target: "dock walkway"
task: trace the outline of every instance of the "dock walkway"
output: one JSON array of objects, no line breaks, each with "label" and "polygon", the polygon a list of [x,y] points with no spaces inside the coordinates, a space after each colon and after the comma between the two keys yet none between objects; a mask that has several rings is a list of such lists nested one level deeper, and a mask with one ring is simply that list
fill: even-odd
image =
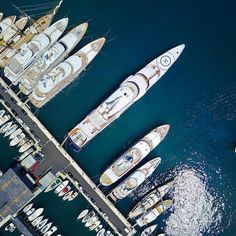
[{"label": "dock walkway", "polygon": [[5,104],[17,113],[18,117],[23,120],[23,121],[40,140],[41,144],[43,148],[42,151],[44,155],[44,159],[37,168],[34,174],[36,178],[41,176],[49,170],[54,174],[56,174],[60,171],[68,172],[73,175],[73,179],[75,179],[80,185],[90,196],[96,203],[96,205],[87,198],[90,203],[113,229],[118,235],[125,236],[130,236],[136,233],[135,229],[115,206],[104,194],[74,160],[59,143],[54,137],[34,115],[28,107],[23,103],[21,101],[14,92],[5,82],[1,77],[0,80],[0,96],[2,100],[4,100]]}]

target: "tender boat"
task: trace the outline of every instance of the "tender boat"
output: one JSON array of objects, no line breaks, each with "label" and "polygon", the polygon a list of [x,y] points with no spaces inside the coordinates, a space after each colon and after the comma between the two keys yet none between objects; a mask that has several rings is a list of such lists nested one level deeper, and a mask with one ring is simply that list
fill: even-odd
[{"label": "tender boat", "polygon": [[34,203],[31,203],[29,204],[23,208],[23,212],[26,213],[27,212],[32,208],[33,204]]},{"label": "tender boat", "polygon": [[30,141],[25,142],[21,147],[19,150],[20,153],[27,151],[34,143],[34,141],[32,140],[28,140]]},{"label": "tender boat", "polygon": [[153,234],[157,227],[157,223],[156,225],[152,225],[146,228],[141,234],[141,236],[149,236],[153,235]]},{"label": "tender boat", "polygon": [[51,222],[47,224],[39,231],[43,234],[45,234],[50,228],[52,224],[52,222]]},{"label": "tender boat", "polygon": [[69,180],[67,180],[63,181],[55,190],[54,193],[57,194],[65,187],[69,184]]},{"label": "tender boat", "polygon": [[23,132],[22,129],[18,128],[17,130],[10,135],[9,139],[12,140],[13,139],[18,135]]},{"label": "tender boat", "polygon": [[22,17],[9,27],[5,29],[5,30],[0,33],[0,39],[1,37],[0,44],[0,53],[6,49],[6,47],[8,47],[11,42],[18,37],[20,37],[21,32],[25,27],[28,21],[29,17]]},{"label": "tender boat", "polygon": [[71,186],[68,185],[62,189],[59,193],[58,196],[61,197],[63,196],[71,190]]},{"label": "tender boat", "polygon": [[78,215],[77,220],[79,220],[86,216],[88,214],[89,210],[87,209],[84,210]]},{"label": "tender boat", "polygon": [[1,127],[0,129],[0,133],[4,133],[8,131],[12,125],[13,123],[13,121],[9,121],[11,122],[8,122]]},{"label": "tender boat", "polygon": [[54,67],[66,58],[73,49],[79,42],[82,38],[86,31],[88,26],[88,23],[84,23],[80,25],[79,25],[74,28],[69,32],[62,38],[52,46],[37,60],[34,63],[29,70],[25,73],[24,74],[20,82],[19,87],[19,88],[23,94],[29,95],[37,84],[40,79],[46,73],[52,68]]},{"label": "tender boat", "polygon": [[114,189],[112,191],[110,197],[115,201],[118,199],[122,199],[129,195],[132,192],[139,186],[149,177],[150,177],[152,173],[153,173],[160,163],[161,162],[161,158],[154,158],[142,166],[130,175]]},{"label": "tender boat", "polygon": [[86,228],[92,226],[97,220],[98,222],[99,217],[95,215],[96,216],[91,217],[85,224],[85,226]]},{"label": "tender boat", "polygon": [[166,200],[162,202],[157,204],[156,206],[146,212],[136,220],[137,224],[141,227],[147,225],[147,224],[152,222],[153,221],[160,215],[163,213],[169,208],[173,205],[173,200]]},{"label": "tender boat", "polygon": [[19,53],[18,53],[8,61],[8,63],[4,69],[4,75],[15,85],[17,85],[22,76],[24,72],[28,70],[34,61],[44,53],[44,51],[48,49],[62,34],[66,28],[68,23],[68,18],[64,18],[56,22],[48,28],[38,35],[37,35],[27,44],[22,46]]},{"label": "tender boat", "polygon": [[72,190],[68,192],[63,196],[62,200],[63,198],[64,202],[65,200],[69,200],[69,199],[72,195],[74,191]]},{"label": "tender boat", "polygon": [[33,214],[28,217],[28,220],[31,221],[32,221],[42,214],[44,210],[44,208],[38,208]]},{"label": "tender boat", "polygon": [[11,140],[10,145],[11,146],[15,146],[20,142],[26,137],[24,133],[20,133],[20,134],[15,137],[15,138]]},{"label": "tender boat", "polygon": [[0,118],[4,116],[2,115],[4,115],[6,111],[3,109],[1,110],[0,111]]},{"label": "tender boat", "polygon": [[18,157],[16,159],[17,161],[21,161],[34,151],[34,150],[35,149],[31,148],[29,149],[22,154]]},{"label": "tender boat", "polygon": [[34,213],[36,209],[34,208],[32,208],[26,212],[26,216],[29,216]]},{"label": "tender boat", "polygon": [[68,201],[72,201],[73,200],[77,197],[79,193],[77,191],[75,192],[70,196],[69,195]]},{"label": "tender boat", "polygon": [[59,186],[62,182],[63,181],[59,178],[56,179],[46,188],[44,192],[48,192],[54,189]]},{"label": "tender boat", "polygon": [[100,225],[101,221],[97,220],[99,221],[97,221],[92,225],[89,227],[89,231],[93,231],[94,230]]},{"label": "tender boat", "polygon": [[119,179],[122,177],[144,159],[166,136],[169,130],[169,125],[164,125],[158,127],[154,129],[141,139],[133,146],[126,152],[114,162],[111,165],[101,176],[100,179],[100,183],[106,186],[108,186],[114,183]]},{"label": "tender boat", "polygon": [[43,220],[36,225],[37,229],[41,229],[42,228],[47,224],[48,220],[49,219],[45,219]]},{"label": "tender boat", "polygon": [[146,92],[163,76],[174,63],[182,52],[185,46],[186,45],[182,44],[168,51],[155,59],[134,75],[128,77],[113,94],[109,97],[99,106],[94,110],[69,132],[68,138],[73,147],[75,151],[78,151],[104,129],[115,120],[126,110],[133,104],[146,94]]},{"label": "tender boat", "polygon": [[10,128],[4,135],[4,137],[6,137],[10,135],[15,132],[18,127],[18,125],[17,124],[13,124]]},{"label": "tender boat", "polygon": [[53,226],[50,230],[46,232],[43,236],[49,236],[53,234],[53,233],[57,231],[57,227],[55,226]]},{"label": "tender boat", "polygon": [[32,226],[35,226],[39,224],[43,218],[45,216],[40,216],[38,217],[31,222]]},{"label": "tender boat", "polygon": [[105,232],[105,229],[103,228],[95,235],[98,236],[104,236]]},{"label": "tender boat", "polygon": [[41,107],[49,101],[76,78],[79,76],[79,75],[85,68],[95,57],[101,49],[105,42],[105,38],[100,38],[88,44],[74,54],[58,65],[41,78],[37,85],[32,92],[29,97],[30,102],[36,107]]},{"label": "tender boat", "polygon": [[82,223],[85,223],[89,220],[94,216],[96,215],[94,211],[91,211],[91,212],[84,216],[82,220]]},{"label": "tender boat", "polygon": [[8,113],[7,115],[4,115],[4,116],[0,118],[0,126],[4,125],[7,121],[11,119],[11,117]]},{"label": "tender boat", "polygon": [[129,214],[129,218],[131,218],[132,219],[137,217],[145,212],[149,209],[156,205],[165,195],[172,187],[174,183],[174,181],[171,181],[155,189],[148,194],[132,209]]}]

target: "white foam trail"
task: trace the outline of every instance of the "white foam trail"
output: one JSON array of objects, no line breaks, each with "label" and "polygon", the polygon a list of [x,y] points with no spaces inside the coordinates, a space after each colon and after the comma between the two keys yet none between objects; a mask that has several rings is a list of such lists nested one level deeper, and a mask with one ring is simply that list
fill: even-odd
[{"label": "white foam trail", "polygon": [[172,208],[172,212],[166,221],[166,230],[167,235],[172,236],[200,236],[204,232],[211,233],[211,227],[215,228],[214,229],[214,233],[218,229],[222,218],[221,213],[223,205],[218,202],[217,196],[213,196],[208,190],[206,184],[207,183],[203,180],[207,177],[192,169],[185,169],[181,170],[175,178],[175,186],[172,192],[174,201],[174,205]]}]

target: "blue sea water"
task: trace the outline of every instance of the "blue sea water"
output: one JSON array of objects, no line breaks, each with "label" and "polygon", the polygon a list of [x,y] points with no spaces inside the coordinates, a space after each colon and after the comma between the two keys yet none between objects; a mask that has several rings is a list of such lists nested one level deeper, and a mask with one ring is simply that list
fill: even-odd
[{"label": "blue sea water", "polygon": [[[117,206],[125,215],[145,192],[149,190],[151,185],[161,183],[170,178],[175,178],[176,184],[169,196],[174,198],[174,207],[156,221],[159,226],[158,232],[166,231],[168,235],[179,236],[211,235],[236,236],[236,198],[235,179],[236,155],[233,150],[236,143],[236,95],[235,62],[236,49],[235,42],[236,31],[235,26],[235,2],[231,0],[221,1],[194,1],[182,0],[178,1],[142,0],[113,1],[103,0],[65,0],[55,19],[66,16],[70,17],[69,26],[73,26],[84,21],[89,21],[89,30],[80,44],[80,47],[94,39],[105,35],[108,41],[100,54],[80,77],[38,112],[38,117],[60,142],[64,139],[64,135],[119,86],[126,77],[136,72],[154,58],[169,49],[181,43],[185,43],[186,47],[180,58],[167,74],[139,101],[99,135],[77,155],[66,146],[68,150],[83,169],[98,183],[99,176],[109,164],[137,140],[154,127],[167,123],[172,126],[166,138],[141,164],[154,157],[161,156],[162,163],[151,179],[128,198],[119,202]],[[76,223],[76,217],[79,212],[88,207],[88,203],[80,196],[74,202],[64,203],[51,192],[38,197],[35,202],[39,206],[45,207],[45,214],[58,225],[58,231],[64,236],[87,235],[96,235],[87,231],[82,223]],[[7,141],[1,137],[0,146],[1,150],[0,169],[5,171],[14,163],[13,159],[17,154],[17,150],[9,148]],[[21,5],[44,3],[48,1],[10,0],[1,4],[1,10],[7,16],[17,12],[10,4]],[[1,231],[0,235],[6,236],[11,234]],[[21,235],[17,232],[11,235]]]}]

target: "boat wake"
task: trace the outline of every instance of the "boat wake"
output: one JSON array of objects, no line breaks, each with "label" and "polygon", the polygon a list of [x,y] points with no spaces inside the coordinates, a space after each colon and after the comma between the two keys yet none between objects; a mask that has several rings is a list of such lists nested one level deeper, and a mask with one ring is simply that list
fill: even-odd
[{"label": "boat wake", "polygon": [[205,232],[209,235],[217,235],[221,229],[220,225],[222,218],[222,212],[224,208],[224,205],[222,201],[218,196],[217,193],[211,193],[208,188],[206,179],[207,177],[205,174],[195,170],[187,168],[188,169],[181,169],[175,178],[175,183],[174,188],[171,194],[174,200],[174,204],[170,216],[167,218],[165,232],[166,230],[167,235],[176,236],[200,236]]}]

